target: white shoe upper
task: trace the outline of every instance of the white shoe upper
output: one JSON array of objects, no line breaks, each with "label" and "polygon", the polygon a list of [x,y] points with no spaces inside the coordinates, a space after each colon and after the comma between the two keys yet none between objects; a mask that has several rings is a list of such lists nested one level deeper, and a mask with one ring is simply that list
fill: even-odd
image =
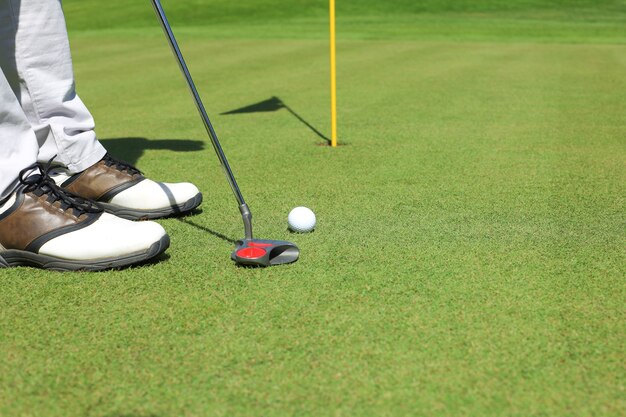
[{"label": "white shoe upper", "polygon": [[158,223],[149,221],[141,222],[134,222],[117,217],[104,212],[95,222],[84,228],[69,232],[52,239],[44,244],[39,250],[39,254],[65,259],[84,261],[126,256],[132,254],[145,251],[165,236],[166,232]]},{"label": "white shoe upper", "polygon": [[186,182],[182,183],[166,183],[156,182],[146,178],[140,182],[125,190],[115,195],[110,201],[111,204],[127,208],[139,210],[151,210],[164,208],[173,206],[183,204],[198,195],[199,191],[195,185]]}]

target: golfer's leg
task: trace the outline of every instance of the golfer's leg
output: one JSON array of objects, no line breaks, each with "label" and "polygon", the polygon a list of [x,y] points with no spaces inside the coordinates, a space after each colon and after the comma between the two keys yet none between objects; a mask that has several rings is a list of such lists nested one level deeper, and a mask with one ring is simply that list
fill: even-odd
[{"label": "golfer's leg", "polygon": [[[9,13],[9,18],[14,28],[14,56],[10,51],[3,48],[0,59],[9,82],[16,93],[37,137],[40,147],[38,161],[46,161],[56,155],[55,161],[64,165],[72,172],[79,172],[95,164],[105,155],[106,151],[96,139],[93,117],[76,93],[68,38],[60,0],[0,0],[1,13]],[[9,32],[2,35],[10,38]],[[5,44],[12,39],[4,39]]]},{"label": "golfer's leg", "polygon": [[17,184],[20,171],[36,162],[39,149],[35,135],[3,73],[0,70],[0,201],[9,195],[14,189]]},{"label": "golfer's leg", "polygon": [[[37,136],[40,146],[39,161],[46,161],[58,154],[55,162],[64,165],[68,170],[56,169],[54,177],[60,186],[82,197],[95,200],[109,212],[131,219],[155,218],[189,212],[201,203],[203,197],[195,185],[188,183],[158,183],[143,177],[136,169],[105,155],[106,151],[95,138],[93,118],[75,92],[72,64],[64,18],[60,0],[0,0],[0,4],[9,10],[12,21],[16,28],[15,45],[15,56],[13,70],[7,77],[16,92]],[[13,56],[0,57],[10,64]]]}]

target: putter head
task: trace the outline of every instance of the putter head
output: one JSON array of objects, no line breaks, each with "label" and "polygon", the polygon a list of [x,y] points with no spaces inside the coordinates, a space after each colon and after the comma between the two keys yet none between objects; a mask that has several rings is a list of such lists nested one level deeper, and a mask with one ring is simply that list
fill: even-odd
[{"label": "putter head", "polygon": [[300,252],[298,247],[293,243],[285,241],[251,239],[245,239],[237,241],[235,250],[232,252],[231,257],[237,264],[248,266],[271,266],[285,264],[294,262],[298,260]]}]

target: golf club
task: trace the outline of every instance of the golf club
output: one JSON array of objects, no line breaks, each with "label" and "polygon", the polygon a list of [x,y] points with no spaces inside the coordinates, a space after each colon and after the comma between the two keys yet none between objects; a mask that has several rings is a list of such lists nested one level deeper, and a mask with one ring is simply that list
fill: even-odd
[{"label": "golf club", "polygon": [[299,258],[299,248],[292,242],[254,239],[252,229],[252,214],[244,199],[223,151],[216,133],[210,121],[171,28],[161,4],[159,0],[152,0],[152,4],[172,50],[178,62],[180,68],[187,82],[189,88],[218,158],[237,201],[238,202],[244,225],[245,235],[244,239],[237,241],[235,249],[230,256],[237,264],[252,266],[266,266],[284,264],[294,262]]}]

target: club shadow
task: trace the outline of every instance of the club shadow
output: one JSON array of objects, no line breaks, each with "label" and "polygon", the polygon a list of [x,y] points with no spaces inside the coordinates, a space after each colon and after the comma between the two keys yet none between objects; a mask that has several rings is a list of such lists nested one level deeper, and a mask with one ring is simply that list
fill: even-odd
[{"label": "club shadow", "polygon": [[208,228],[204,226],[199,225],[186,219],[182,217],[177,218],[180,222],[191,226],[208,233],[213,236],[232,244],[236,244],[237,240],[231,238],[223,234]]}]

